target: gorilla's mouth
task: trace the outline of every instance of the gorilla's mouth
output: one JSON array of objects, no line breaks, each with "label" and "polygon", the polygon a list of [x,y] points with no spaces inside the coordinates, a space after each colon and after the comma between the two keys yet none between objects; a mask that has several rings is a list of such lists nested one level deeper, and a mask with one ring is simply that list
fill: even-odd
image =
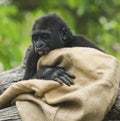
[{"label": "gorilla's mouth", "polygon": [[48,47],[43,47],[45,48],[35,48],[37,54],[38,53],[40,55],[44,55],[48,53],[50,50]]},{"label": "gorilla's mouth", "polygon": [[44,55],[48,53],[49,52],[39,51],[38,54],[40,55]]}]

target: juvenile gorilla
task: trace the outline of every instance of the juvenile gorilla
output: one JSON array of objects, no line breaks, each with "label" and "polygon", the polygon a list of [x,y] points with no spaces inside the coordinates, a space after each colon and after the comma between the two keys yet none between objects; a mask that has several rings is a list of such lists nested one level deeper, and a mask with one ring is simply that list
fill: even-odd
[{"label": "juvenile gorilla", "polygon": [[60,83],[64,83],[69,86],[73,84],[74,84],[73,79],[75,78],[74,75],[68,72],[62,68],[58,67],[44,67],[37,71],[37,62],[39,58],[43,55],[48,53],[52,50],[60,48],[69,47],[88,47],[95,48],[99,50],[100,50],[99,48],[82,36],[80,35],[73,35],[69,28],[68,28],[66,24],[61,18],[54,14],[49,14],[51,15],[44,16],[38,19],[35,23],[32,30],[32,44],[31,48],[26,64],[25,74],[23,79],[26,80],[33,78],[39,79],[52,80],[56,81]]}]

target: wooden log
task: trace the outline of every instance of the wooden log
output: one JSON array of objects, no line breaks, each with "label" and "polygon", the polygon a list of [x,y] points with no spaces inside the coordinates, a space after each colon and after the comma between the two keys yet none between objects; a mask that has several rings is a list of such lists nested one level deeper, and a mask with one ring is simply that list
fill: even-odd
[{"label": "wooden log", "polygon": [[21,119],[17,110],[16,106],[13,106],[0,110],[0,121],[21,121]]},{"label": "wooden log", "polygon": [[[14,69],[1,73],[0,74],[0,93],[1,95],[4,91],[5,90],[12,84],[15,82],[17,82],[21,80],[22,80],[24,74],[26,62],[26,59],[30,50],[30,49],[29,47],[26,53],[25,57],[21,65]],[[0,121],[21,121],[21,119],[17,110],[16,106],[10,106],[12,107],[8,107],[0,110]],[[104,121],[120,121],[120,90],[119,88],[118,96],[114,105],[111,110],[108,114],[106,114]]]},{"label": "wooden log", "polygon": [[[22,63],[22,65],[12,70],[5,72],[1,73],[0,76],[0,93],[1,95],[4,91],[5,90],[12,84],[15,82],[19,81],[23,78],[24,70],[25,67]],[[3,109],[0,110],[0,121],[21,121],[20,117],[17,110],[16,106],[13,106]]]},{"label": "wooden log", "polygon": [[[1,94],[11,85],[15,82],[17,82],[21,80],[22,80],[24,74],[26,62],[26,59],[29,53],[30,49],[30,47],[29,47],[25,55],[25,57],[23,61],[20,66],[16,67],[18,68],[13,69],[0,73],[0,94]],[[8,107],[4,109],[1,109],[0,111],[0,121],[21,121],[21,119],[16,106],[10,106],[12,107]]]}]

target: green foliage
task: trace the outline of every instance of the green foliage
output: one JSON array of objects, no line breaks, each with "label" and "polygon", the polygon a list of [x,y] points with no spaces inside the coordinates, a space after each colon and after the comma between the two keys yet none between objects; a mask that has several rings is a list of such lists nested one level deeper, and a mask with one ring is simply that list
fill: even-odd
[{"label": "green foliage", "polygon": [[20,33],[20,23],[16,21],[14,21],[9,17],[11,16],[15,16],[13,15],[17,14],[17,9],[13,6],[9,6],[11,7],[6,6],[2,5],[4,6],[0,6],[0,65],[5,68],[2,69],[7,69],[15,66],[19,63],[20,63],[22,55],[21,54],[20,50],[20,46],[17,46],[21,44],[19,40],[21,36],[20,37],[19,31]]},{"label": "green foliage", "polygon": [[[97,44],[108,53],[120,59],[120,26],[120,1],[118,0],[108,0],[104,1],[92,0],[58,0],[51,0],[53,1],[47,0],[30,0],[26,1],[20,0],[13,0],[13,2],[9,4],[0,4],[0,71],[1,71],[12,68],[18,65],[19,65],[23,58],[27,47],[29,46],[30,42],[30,36],[32,27],[35,20],[41,16],[51,13],[56,13],[62,17],[63,17],[66,22],[71,29],[72,29],[73,33],[82,34],[84,34],[88,38],[93,41]],[[7,0],[5,0],[6,3]]]}]

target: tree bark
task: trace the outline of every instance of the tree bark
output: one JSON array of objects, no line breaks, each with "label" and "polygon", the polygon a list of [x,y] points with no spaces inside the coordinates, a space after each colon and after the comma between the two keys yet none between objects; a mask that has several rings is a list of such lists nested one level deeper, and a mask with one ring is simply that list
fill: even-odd
[{"label": "tree bark", "polygon": [[[5,90],[12,84],[15,82],[17,82],[21,80],[22,80],[24,74],[26,62],[26,59],[29,53],[30,49],[29,47],[27,51],[24,59],[20,66],[17,67],[17,68],[1,73],[0,74],[0,93],[1,95],[4,91]],[[16,106],[10,106],[12,107],[8,107],[0,110],[0,121],[21,121],[21,118],[20,117],[17,109]],[[104,121],[120,121],[120,90],[119,88],[118,95],[118,96],[114,105],[111,110],[105,117]]]},{"label": "tree bark", "polygon": [[[1,73],[0,76],[0,93],[1,95],[4,91],[5,90],[9,87],[12,83],[20,81],[23,77],[25,65],[21,64],[20,66],[16,68],[6,72]],[[3,109],[0,110],[0,121],[21,121],[21,119],[18,113],[16,106],[13,106]]]}]

